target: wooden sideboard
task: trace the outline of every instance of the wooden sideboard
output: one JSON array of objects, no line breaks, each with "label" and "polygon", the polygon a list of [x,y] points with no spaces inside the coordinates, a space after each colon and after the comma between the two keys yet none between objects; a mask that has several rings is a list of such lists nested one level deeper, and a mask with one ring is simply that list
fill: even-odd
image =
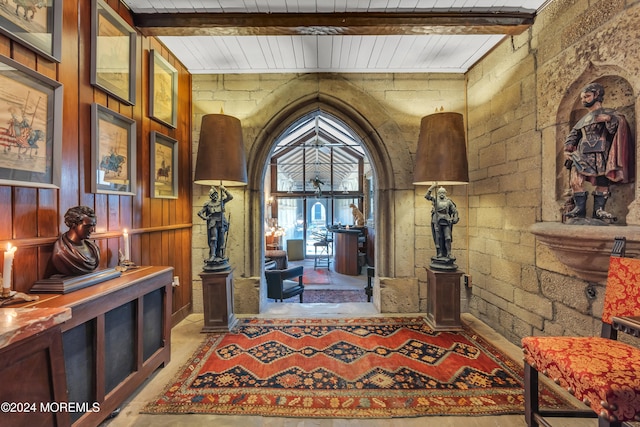
[{"label": "wooden sideboard", "polygon": [[[71,319],[61,324],[64,365],[68,394],[68,402],[77,403],[79,407],[87,407],[87,412],[69,412],[71,426],[97,426],[114,411],[158,368],[170,362],[170,346],[173,267],[142,267],[125,272],[119,277],[67,294],[39,294],[40,301],[20,305],[23,307],[66,307],[71,309]],[[40,384],[31,384],[35,388]]]},{"label": "wooden sideboard", "polygon": [[69,414],[48,405],[68,401],[62,345],[61,323],[71,318],[71,310],[67,308],[0,308],[0,402],[2,406],[1,424],[9,426],[68,426],[70,422]]}]

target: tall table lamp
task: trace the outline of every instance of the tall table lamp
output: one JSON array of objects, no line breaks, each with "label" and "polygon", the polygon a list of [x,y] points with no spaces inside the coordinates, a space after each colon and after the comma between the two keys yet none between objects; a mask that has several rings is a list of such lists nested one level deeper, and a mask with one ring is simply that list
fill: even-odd
[{"label": "tall table lamp", "polygon": [[451,112],[443,112],[422,117],[414,173],[414,185],[430,185],[424,197],[432,203],[431,216],[431,227],[437,255],[431,257],[430,267],[428,271],[427,300],[427,320],[437,330],[453,330],[460,329],[460,279],[463,273],[459,271],[451,251],[453,226],[459,221],[459,215],[456,205],[447,195],[444,185],[457,185],[468,184],[469,178],[464,125],[462,114]]},{"label": "tall table lamp", "polygon": [[237,323],[234,313],[233,290],[233,274],[226,251],[230,221],[225,215],[225,204],[234,198],[225,187],[246,185],[247,181],[246,161],[240,120],[234,117],[222,114],[209,114],[202,117],[199,143],[195,170],[194,183],[211,186],[209,198],[197,215],[207,222],[207,236],[209,248],[209,254],[204,263],[203,271],[200,275],[202,279],[203,295],[204,323],[203,333],[218,332],[226,332],[232,329]]}]

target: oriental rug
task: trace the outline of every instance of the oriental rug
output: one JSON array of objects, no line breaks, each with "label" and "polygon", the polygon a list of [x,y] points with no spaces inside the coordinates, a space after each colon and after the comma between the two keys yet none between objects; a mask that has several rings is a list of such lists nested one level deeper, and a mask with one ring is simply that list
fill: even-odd
[{"label": "oriental rug", "polygon": [[[291,320],[243,319],[234,332],[222,335],[209,335],[177,377],[156,400],[146,405],[141,412],[168,414],[213,414],[278,416],[282,417],[383,418],[435,415],[489,415],[523,413],[523,373],[521,367],[468,328],[461,332],[433,332],[421,317],[413,318],[329,319],[303,319]],[[554,408],[571,407],[560,397],[546,388],[541,395],[541,406]]]},{"label": "oriental rug", "polygon": [[[367,302],[367,297],[364,288],[360,290],[326,290],[305,288],[303,295],[303,303],[339,303],[362,302]],[[285,303],[299,303],[299,296],[295,296],[284,300]]]},{"label": "oriental rug", "polygon": [[306,284],[329,284],[329,273],[326,268],[324,269],[316,269],[305,267],[303,273],[303,282],[306,286]]}]

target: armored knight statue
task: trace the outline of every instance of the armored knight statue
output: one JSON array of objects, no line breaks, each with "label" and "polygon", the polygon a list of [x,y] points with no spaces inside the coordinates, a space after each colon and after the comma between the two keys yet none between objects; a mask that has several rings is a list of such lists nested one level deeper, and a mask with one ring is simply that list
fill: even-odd
[{"label": "armored knight statue", "polygon": [[431,267],[435,269],[448,270],[453,270],[457,269],[455,262],[456,258],[452,256],[451,250],[452,244],[452,235],[453,225],[459,223],[459,216],[457,208],[455,204],[451,199],[447,197],[447,191],[442,187],[438,188],[436,197],[431,195],[435,185],[431,185],[426,193],[425,198],[433,203],[431,224],[433,237],[437,253],[436,257],[432,257]]},{"label": "armored knight statue", "polygon": [[[572,208],[564,214],[567,222],[576,224],[585,223],[596,225],[605,225],[616,220],[615,216],[605,210],[606,203],[611,194],[609,189],[611,184],[632,182],[634,173],[633,160],[633,143],[630,130],[625,117],[612,109],[603,107],[604,87],[598,83],[589,83],[582,91],[580,96],[582,104],[589,112],[579,120],[571,130],[564,143],[565,165],[570,171],[569,182],[572,194]],[[585,188],[585,181],[593,185],[593,205],[592,220],[585,220],[587,212],[586,208],[588,193]]]}]

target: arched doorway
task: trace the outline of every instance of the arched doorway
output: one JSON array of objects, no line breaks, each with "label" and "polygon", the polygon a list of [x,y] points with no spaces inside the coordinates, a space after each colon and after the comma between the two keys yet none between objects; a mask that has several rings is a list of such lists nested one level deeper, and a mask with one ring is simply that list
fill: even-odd
[{"label": "arched doorway", "polygon": [[[275,138],[266,167],[264,183],[265,215],[265,254],[267,260],[278,259],[278,269],[282,264],[282,255],[286,254],[289,267],[304,266],[306,286],[305,303],[325,303],[370,302],[365,289],[368,279],[367,273],[375,266],[375,219],[373,215],[373,185],[375,178],[367,153],[358,134],[332,113],[317,108],[296,119]],[[348,230],[350,238],[348,246],[342,236]],[[266,268],[274,267],[274,263],[265,261]]]},{"label": "arched doorway", "polygon": [[[369,156],[373,179],[371,183],[372,189],[369,193],[370,212],[375,220],[376,226],[374,239],[376,248],[375,257],[376,275],[393,277],[394,271],[393,257],[394,245],[379,246],[378,242],[381,238],[387,241],[393,241],[394,227],[394,177],[392,169],[388,167],[392,162],[378,132],[372,124],[355,109],[341,100],[325,94],[313,94],[286,105],[276,114],[268,118],[260,128],[254,141],[253,148],[249,155],[250,183],[257,183],[249,189],[251,193],[251,219],[248,231],[251,237],[249,243],[254,249],[254,256],[250,261],[254,276],[262,276],[264,267],[264,239],[265,227],[264,220],[269,201],[264,192],[264,183],[269,170],[268,163],[277,139],[288,128],[298,120],[313,111],[322,111],[339,119],[351,129],[362,141],[362,146]],[[263,312],[266,302],[266,287],[263,280],[260,287],[260,312]],[[374,304],[379,312],[381,303],[375,299],[377,280],[374,279]],[[387,133],[400,134],[399,130],[392,124],[386,128]],[[381,117],[375,117],[375,121],[380,121]]]}]

